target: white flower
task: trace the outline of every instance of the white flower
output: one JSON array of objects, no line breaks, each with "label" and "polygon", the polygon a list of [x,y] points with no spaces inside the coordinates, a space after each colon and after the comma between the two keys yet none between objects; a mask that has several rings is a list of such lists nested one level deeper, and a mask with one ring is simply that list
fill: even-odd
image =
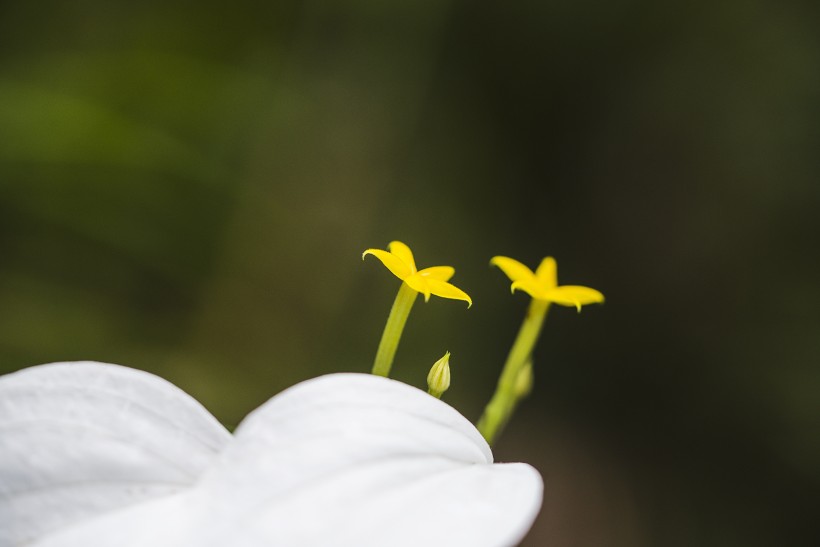
[{"label": "white flower", "polygon": [[171,384],[149,373],[114,365],[86,362],[43,365],[0,377],[0,547],[252,547],[316,545],[385,546],[491,546],[516,544],[530,527],[541,504],[542,484],[539,474],[527,464],[493,464],[492,452],[477,430],[453,408],[415,388],[382,377],[358,374],[335,374],[312,379],[284,391],[250,414],[232,436],[195,400]]}]

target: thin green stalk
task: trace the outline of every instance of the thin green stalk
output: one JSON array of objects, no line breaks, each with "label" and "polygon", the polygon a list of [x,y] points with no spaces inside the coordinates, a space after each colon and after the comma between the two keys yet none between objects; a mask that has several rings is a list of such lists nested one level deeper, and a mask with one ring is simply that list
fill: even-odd
[{"label": "thin green stalk", "polygon": [[508,421],[515,408],[519,396],[516,389],[516,383],[520,372],[524,367],[529,359],[539,336],[550,302],[543,300],[533,299],[527,311],[525,318],[505,363],[494,394],[479,421],[477,427],[487,441],[491,445],[500,431]]},{"label": "thin green stalk", "polygon": [[375,358],[372,373],[381,376],[388,377],[390,372],[396,351],[407,319],[418,294],[419,293],[410,287],[403,281],[392,307],[385,326]]}]

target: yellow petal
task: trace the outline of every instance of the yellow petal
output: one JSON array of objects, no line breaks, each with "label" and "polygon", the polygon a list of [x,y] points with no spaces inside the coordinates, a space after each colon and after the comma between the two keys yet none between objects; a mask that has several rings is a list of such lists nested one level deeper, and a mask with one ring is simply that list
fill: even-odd
[{"label": "yellow petal", "polygon": [[468,309],[472,304],[472,300],[466,293],[449,283],[435,279],[428,278],[427,280],[431,293],[442,298],[455,299],[465,301],[468,303]]},{"label": "yellow petal", "polygon": [[557,285],[557,263],[553,257],[547,257],[542,260],[535,273],[538,282],[542,289],[549,290],[554,289]]},{"label": "yellow petal", "polygon": [[388,248],[391,253],[399,258],[408,265],[414,274],[417,270],[412,252],[407,245],[399,241],[393,241],[389,243]]},{"label": "yellow petal", "polygon": [[417,272],[419,275],[430,279],[434,279],[447,282],[455,274],[455,268],[448,266],[436,266],[423,269]]},{"label": "yellow petal", "polygon": [[604,295],[600,292],[594,289],[583,286],[570,286],[560,286],[546,293],[546,299],[560,305],[574,307],[580,312],[581,306],[594,303],[604,303]]},{"label": "yellow petal", "polygon": [[430,279],[422,276],[417,273],[404,278],[404,282],[413,289],[418,292],[423,294],[426,302],[430,301],[431,289],[429,285]]},{"label": "yellow petal", "polygon": [[511,258],[500,256],[496,256],[491,259],[490,263],[500,268],[513,282],[532,279],[535,277],[532,271],[527,267],[521,263]]},{"label": "yellow petal", "polygon": [[545,291],[543,291],[534,278],[532,279],[527,279],[513,282],[511,286],[511,292],[515,292],[517,290],[522,290],[534,298],[542,300],[545,299]]},{"label": "yellow petal", "polygon": [[395,275],[400,279],[404,280],[413,273],[410,268],[405,262],[395,255],[383,250],[377,249],[368,249],[362,254],[362,259],[364,259],[366,255],[371,254],[377,258]]}]

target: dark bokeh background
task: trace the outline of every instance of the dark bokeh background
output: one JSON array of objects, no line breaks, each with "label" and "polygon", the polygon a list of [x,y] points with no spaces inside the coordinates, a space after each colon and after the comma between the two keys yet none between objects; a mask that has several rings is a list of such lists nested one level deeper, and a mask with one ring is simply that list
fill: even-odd
[{"label": "dark bokeh background", "polygon": [[485,403],[527,304],[525,295],[510,296],[506,279],[487,265],[491,255],[506,254],[534,266],[547,253],[558,257],[561,282],[594,286],[607,294],[606,306],[552,311],[535,357],[536,389],[498,444],[496,459],[532,462],[546,478],[545,508],[525,544],[557,546],[724,546],[819,545],[815,502],[820,501],[820,155],[820,4],[769,0],[680,2],[621,1],[475,2],[112,2],[0,2],[0,372],[56,360],[92,359],[120,363],[159,373],[191,392],[228,425],[289,384],[329,371],[368,371],[398,281],[373,260],[361,263],[361,250],[401,238],[415,250],[419,265],[454,264],[455,283],[473,295],[475,307],[438,299],[415,307],[396,361],[396,377],[422,387],[428,367],[447,349],[453,352],[453,384],[447,400],[473,420]]}]

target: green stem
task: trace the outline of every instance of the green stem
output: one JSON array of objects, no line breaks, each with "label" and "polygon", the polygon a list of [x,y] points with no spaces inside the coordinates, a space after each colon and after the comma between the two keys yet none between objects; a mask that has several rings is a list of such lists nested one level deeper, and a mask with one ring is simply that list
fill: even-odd
[{"label": "green stem", "polygon": [[387,320],[375,358],[372,373],[381,376],[388,377],[401,336],[407,319],[418,294],[419,293],[410,287],[403,281],[396,297]]},{"label": "green stem", "polygon": [[520,372],[530,358],[531,354],[539,336],[549,305],[548,301],[533,299],[527,311],[525,318],[505,363],[494,394],[477,424],[478,429],[491,446],[500,431],[509,419],[516,405],[518,398],[516,391],[516,381]]}]

